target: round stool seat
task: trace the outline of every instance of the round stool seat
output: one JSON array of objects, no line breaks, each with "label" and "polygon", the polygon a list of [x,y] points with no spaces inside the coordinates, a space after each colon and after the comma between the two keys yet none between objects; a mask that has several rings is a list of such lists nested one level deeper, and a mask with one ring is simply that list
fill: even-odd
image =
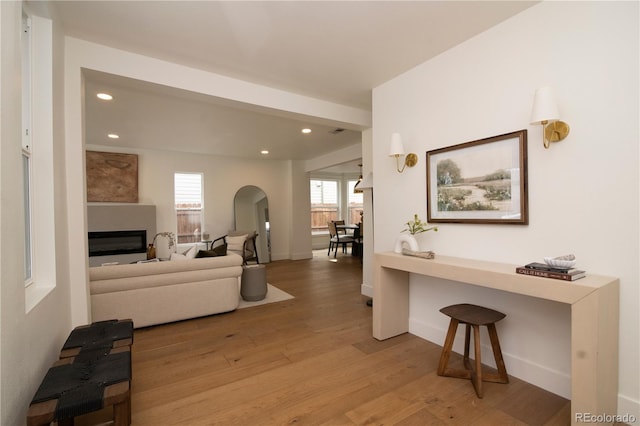
[{"label": "round stool seat", "polygon": [[505,318],[505,314],[495,310],[488,308],[471,304],[456,304],[440,309],[440,312],[448,316],[457,320],[462,323],[476,325],[485,325],[497,322]]},{"label": "round stool seat", "polygon": [[263,300],[266,296],[267,292],[266,269],[264,265],[259,264],[257,265],[244,265],[241,280],[241,288],[240,292],[243,299],[247,301],[256,301]]}]

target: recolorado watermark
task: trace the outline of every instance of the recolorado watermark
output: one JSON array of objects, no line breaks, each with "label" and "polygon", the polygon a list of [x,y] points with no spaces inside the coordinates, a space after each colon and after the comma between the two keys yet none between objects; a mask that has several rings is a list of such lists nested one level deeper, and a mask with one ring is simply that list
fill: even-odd
[{"label": "recolorado watermark", "polygon": [[615,423],[613,422],[631,424],[636,423],[637,419],[636,416],[629,414],[618,414],[614,415],[604,414],[580,413],[575,413],[575,419],[577,423]]}]

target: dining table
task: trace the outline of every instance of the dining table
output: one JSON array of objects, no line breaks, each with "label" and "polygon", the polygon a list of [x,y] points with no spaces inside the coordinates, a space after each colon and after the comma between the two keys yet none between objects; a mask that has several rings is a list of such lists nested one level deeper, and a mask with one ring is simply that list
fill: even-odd
[{"label": "dining table", "polygon": [[[352,246],[352,255],[357,256],[362,256],[362,237],[361,233],[355,231],[360,229],[360,226],[356,224],[344,224],[342,225],[336,225],[337,231],[342,230],[348,235],[354,237],[354,242]],[[349,232],[350,229],[353,232]]]},{"label": "dining table", "polygon": [[355,232],[356,229],[359,229],[359,226],[356,224],[344,224],[342,225],[336,225],[336,229],[345,231],[345,233],[349,233],[348,231],[350,230]]}]

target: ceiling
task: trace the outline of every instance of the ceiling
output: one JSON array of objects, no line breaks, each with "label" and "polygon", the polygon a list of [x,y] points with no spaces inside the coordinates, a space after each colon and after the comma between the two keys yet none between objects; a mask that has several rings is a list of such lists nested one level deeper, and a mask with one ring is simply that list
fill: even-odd
[{"label": "ceiling", "polygon": [[[324,125],[273,115],[258,109],[236,103],[226,102],[214,97],[90,70],[84,70],[85,92],[85,120],[86,142],[92,145],[122,146],[143,149],[157,149],[232,157],[304,160],[359,143],[362,139],[359,131]],[[114,96],[112,101],[101,101],[95,94],[106,92]],[[118,134],[120,139],[114,140],[107,138],[110,133]],[[308,134],[302,134],[303,127],[313,131]],[[261,150],[269,150],[269,155],[262,155]]]},{"label": "ceiling", "polygon": [[[373,88],[499,23],[536,3],[531,1],[145,1],[53,1],[52,15],[62,23],[64,32],[70,36],[271,87],[367,110],[371,110],[371,93]],[[359,128],[336,132],[337,126],[320,125],[300,120],[279,117],[253,107],[225,102],[215,98],[98,72],[86,72],[85,77],[87,143],[128,147],[167,149],[238,157],[261,158],[260,149],[268,149],[272,159],[310,159],[360,142]],[[95,96],[96,91],[109,91],[115,98],[109,102],[99,101]],[[119,133],[120,140],[108,142],[106,133]],[[304,135],[299,131],[304,127],[312,127],[312,134]]]}]

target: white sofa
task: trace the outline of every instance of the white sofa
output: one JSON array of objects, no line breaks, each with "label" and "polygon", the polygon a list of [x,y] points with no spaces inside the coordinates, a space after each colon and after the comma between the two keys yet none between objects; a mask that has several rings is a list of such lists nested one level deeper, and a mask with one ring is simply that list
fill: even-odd
[{"label": "white sofa", "polygon": [[89,273],[92,322],[113,319],[132,319],[136,328],[193,318],[235,310],[239,303],[239,286],[242,273],[243,257],[230,253],[224,256],[135,264],[128,264],[91,267]]}]

